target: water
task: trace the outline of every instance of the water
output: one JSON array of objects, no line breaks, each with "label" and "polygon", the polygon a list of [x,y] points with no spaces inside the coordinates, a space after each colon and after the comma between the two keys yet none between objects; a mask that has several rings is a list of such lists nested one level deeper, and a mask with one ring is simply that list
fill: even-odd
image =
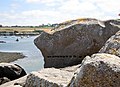
[{"label": "water", "polygon": [[[24,68],[27,73],[34,71],[37,71],[43,68],[44,63],[42,54],[41,53],[34,44],[33,42],[34,40],[37,36],[31,36],[28,38],[26,37],[22,38],[18,36],[7,36],[7,38],[3,36],[0,36],[0,41],[6,41],[6,43],[0,43],[0,52],[19,52],[23,53],[26,57],[22,59],[19,59],[11,63],[16,63]],[[18,37],[19,41],[17,42],[16,40]]]}]

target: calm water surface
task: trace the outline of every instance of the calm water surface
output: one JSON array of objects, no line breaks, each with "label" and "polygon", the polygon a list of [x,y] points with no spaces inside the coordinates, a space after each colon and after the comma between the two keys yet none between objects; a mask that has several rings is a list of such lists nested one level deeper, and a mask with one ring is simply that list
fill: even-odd
[{"label": "calm water surface", "polygon": [[[36,71],[42,69],[44,64],[43,57],[41,53],[34,44],[33,42],[34,40],[37,36],[30,36],[29,38],[25,37],[22,38],[18,36],[11,36],[3,37],[5,36],[0,36],[0,41],[6,41],[6,43],[0,43],[0,51],[3,52],[22,52],[26,57],[22,59],[18,59],[18,60],[11,63],[16,63],[23,67],[28,73],[32,71]],[[19,41],[17,42],[16,40],[18,37]]]}]

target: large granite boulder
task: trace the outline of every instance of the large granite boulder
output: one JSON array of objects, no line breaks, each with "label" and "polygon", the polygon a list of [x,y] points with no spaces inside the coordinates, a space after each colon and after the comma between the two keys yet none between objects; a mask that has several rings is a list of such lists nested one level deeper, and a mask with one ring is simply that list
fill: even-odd
[{"label": "large granite boulder", "polygon": [[0,84],[2,84],[9,81],[17,79],[25,75],[26,75],[26,73],[23,68],[16,64],[4,63],[0,63]]},{"label": "large granite boulder", "polygon": [[51,34],[45,32],[41,33],[41,35],[40,36],[36,38],[34,42],[36,46],[40,49],[44,57],[45,64],[44,65],[45,68],[51,67],[55,67],[57,68],[69,66],[81,63],[81,62],[86,55],[90,55],[99,51],[102,46],[104,45],[108,38],[114,34],[120,29],[118,25],[119,23],[120,22],[116,20],[102,21],[95,19],[77,19],[79,20],[75,20],[69,21],[59,24],[59,26],[58,26],[53,29]]},{"label": "large granite boulder", "polygon": [[107,53],[116,55],[120,57],[120,31],[119,31],[114,35],[110,37],[112,38],[109,38],[105,44],[100,50],[99,52],[102,53]]},{"label": "large granite boulder", "polygon": [[68,86],[69,87],[120,87],[120,58],[114,55],[102,53],[97,53],[99,54],[93,54],[91,57],[87,56],[83,61],[80,68],[76,71],[76,73]]}]

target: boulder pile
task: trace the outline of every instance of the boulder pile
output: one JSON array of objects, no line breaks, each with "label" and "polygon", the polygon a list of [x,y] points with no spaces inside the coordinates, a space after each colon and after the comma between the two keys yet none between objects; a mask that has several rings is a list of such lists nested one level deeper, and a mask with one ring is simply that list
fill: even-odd
[{"label": "boulder pile", "polygon": [[[41,51],[44,57],[45,65],[44,64],[45,69],[43,69],[40,71],[36,71],[32,72],[23,78],[18,79],[20,80],[15,80],[14,82],[8,83],[1,85],[1,87],[16,87],[17,84],[17,87],[120,87],[120,30],[120,20],[115,20],[99,21],[101,20],[86,18],[88,19],[80,19],[68,21],[60,24],[51,30],[52,32],[53,33],[48,33],[44,32],[38,37],[34,40],[35,44]],[[7,80],[11,79],[7,77],[6,80]]]},{"label": "boulder pile", "polygon": [[120,85],[120,58],[114,55],[103,53],[96,53],[98,54],[93,54],[90,58],[90,56],[85,57],[81,64],[77,69],[77,70],[73,72],[57,69],[51,68],[47,68],[42,70],[38,72],[33,72],[28,76],[26,80],[25,87],[119,87]]}]

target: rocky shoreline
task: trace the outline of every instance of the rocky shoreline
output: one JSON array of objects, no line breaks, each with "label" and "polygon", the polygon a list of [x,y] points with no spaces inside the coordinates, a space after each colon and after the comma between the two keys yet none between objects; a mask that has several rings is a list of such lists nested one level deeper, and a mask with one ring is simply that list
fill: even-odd
[{"label": "rocky shoreline", "polygon": [[9,63],[14,61],[18,59],[24,58],[25,57],[22,53],[14,52],[0,52],[0,63],[4,62]]},{"label": "rocky shoreline", "polygon": [[26,76],[16,80],[4,84],[0,86],[1,87],[17,87],[15,86],[22,87],[119,87],[120,85],[120,20],[112,20],[102,21],[95,19],[85,18],[87,19],[81,19],[73,20],[59,24],[60,26],[56,27],[52,32],[54,33],[49,34],[45,32],[43,32],[40,36],[35,39],[35,44],[41,51],[44,57],[45,64],[44,66],[45,68],[39,71],[32,72]]}]

